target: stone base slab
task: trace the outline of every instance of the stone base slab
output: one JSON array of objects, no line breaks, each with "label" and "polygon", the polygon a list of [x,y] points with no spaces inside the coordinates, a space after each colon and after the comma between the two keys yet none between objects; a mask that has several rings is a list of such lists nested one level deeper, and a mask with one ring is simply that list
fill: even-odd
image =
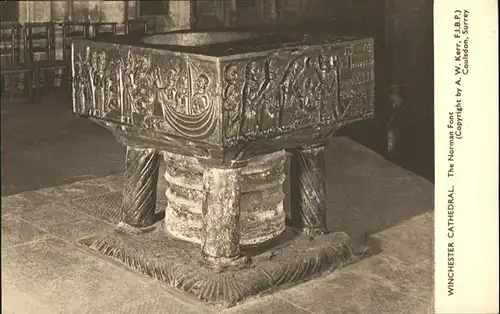
[{"label": "stone base slab", "polygon": [[247,262],[231,268],[215,269],[201,258],[199,245],[177,239],[164,232],[163,222],[159,221],[155,230],[139,234],[131,234],[118,229],[109,234],[99,235],[81,240],[80,244],[107,256],[142,274],[163,282],[176,289],[192,295],[206,304],[218,307],[230,307],[245,301],[250,297],[272,292],[284,287],[306,281],[359,260],[370,255],[369,247],[354,243],[345,233],[333,233],[313,238],[302,235],[288,227],[282,235],[268,243],[263,247],[247,248],[241,251]]},{"label": "stone base slab", "polygon": [[[122,191],[111,191],[111,192],[74,198],[69,201],[72,205],[76,205],[82,211],[92,216],[106,221],[112,224],[116,225],[121,222],[121,209]],[[156,221],[164,216],[164,209],[168,201],[160,194],[157,199],[156,204]]]},{"label": "stone base slab", "polygon": [[[181,240],[169,234],[165,229],[162,208],[166,200],[162,197],[157,200],[157,222],[149,231],[137,234],[118,227],[114,232],[96,235],[79,241],[80,244],[124,264],[130,269],[163,282],[176,289],[189,294],[209,305],[220,307],[231,307],[250,298],[309,280],[369,256],[378,249],[362,241],[354,241],[346,234],[342,232],[331,233],[313,238],[305,235],[290,227],[286,227],[284,232],[279,236],[258,246],[242,246],[241,253],[246,261],[233,268],[221,269],[214,269],[212,264],[201,258],[201,248],[199,244]],[[118,225],[121,199],[121,193],[117,191],[102,194],[78,197],[69,202],[88,214]]]}]

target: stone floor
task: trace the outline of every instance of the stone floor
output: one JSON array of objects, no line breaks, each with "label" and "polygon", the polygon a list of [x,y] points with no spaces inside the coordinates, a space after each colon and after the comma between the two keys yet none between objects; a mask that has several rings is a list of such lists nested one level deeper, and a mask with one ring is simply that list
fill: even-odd
[{"label": "stone floor", "polygon": [[328,147],[328,169],[329,227],[335,229],[341,229],[350,234],[370,233],[381,246],[381,253],[318,279],[266,296],[254,299],[242,305],[223,311],[208,308],[185,294],[179,293],[153,280],[130,271],[123,266],[76,245],[76,240],[113,227],[72,207],[62,208],[53,205],[62,200],[86,193],[98,194],[120,189],[120,176],[123,165],[123,150],[107,132],[84,121],[72,117],[67,107],[62,107],[56,95],[36,108],[23,103],[2,106],[2,313],[295,313],[402,313],[415,314],[432,312],[433,286],[433,185],[418,176],[387,161],[366,148],[346,138],[335,139]]},{"label": "stone floor", "polygon": [[72,113],[68,96],[58,93],[45,95],[42,103],[37,106],[21,101],[2,101],[1,108],[1,123],[2,195],[8,195],[24,191],[39,189],[43,187],[59,185],[99,176],[117,173],[123,171],[125,149],[117,143],[112,134],[84,119],[76,118]]}]

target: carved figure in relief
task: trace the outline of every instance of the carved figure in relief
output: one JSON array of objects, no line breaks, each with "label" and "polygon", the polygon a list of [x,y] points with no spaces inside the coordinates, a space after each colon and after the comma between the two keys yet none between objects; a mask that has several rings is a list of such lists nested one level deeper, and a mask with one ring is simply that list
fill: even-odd
[{"label": "carved figure in relief", "polygon": [[84,62],[86,70],[88,77],[88,82],[90,86],[90,91],[91,109],[99,109],[95,106],[97,106],[96,95],[96,77],[95,73],[97,66],[97,64],[95,56],[95,51],[93,54],[90,50],[90,47],[87,47],[85,53]]},{"label": "carved figure in relief", "polygon": [[260,99],[261,89],[264,83],[264,71],[256,61],[252,61],[247,64],[246,70],[245,81],[243,87],[243,98],[244,116],[240,128],[240,133],[241,135],[247,132],[256,133],[259,128]]},{"label": "carved figure in relief", "polygon": [[335,116],[337,119],[341,119],[350,112],[352,106],[356,104],[357,100],[357,93],[355,89],[351,89],[349,90],[340,92],[340,103],[338,107],[336,108],[335,112]]},{"label": "carved figure in relief", "polygon": [[151,66],[151,60],[149,56],[135,56],[129,51],[126,59],[124,63],[125,73],[125,84],[131,107],[132,112],[142,114],[149,117],[153,115],[153,105],[155,98],[155,94],[153,90],[154,83],[152,77],[148,72]]},{"label": "carved figure in relief", "polygon": [[103,87],[103,94],[102,98],[103,104],[103,109],[104,113],[108,113],[111,110],[115,108],[116,104],[116,99],[114,99],[113,90],[113,82],[112,78],[108,75],[107,75],[104,80]]},{"label": "carved figure in relief", "polygon": [[138,63],[138,73],[137,78],[138,88],[137,92],[139,100],[138,101],[138,105],[140,106],[140,110],[147,113],[148,116],[152,116],[153,110],[152,104],[154,103],[155,97],[153,90],[154,83],[151,76],[148,73],[150,69],[151,65],[151,59],[145,56],[141,56]]},{"label": "carved figure in relief", "polygon": [[198,76],[196,83],[196,91],[193,96],[192,101],[192,106],[187,114],[192,115],[192,114],[196,115],[205,111],[210,105],[211,100],[209,96],[209,92],[207,89],[209,84],[209,80],[207,76],[203,74]]},{"label": "carved figure in relief", "polygon": [[179,69],[175,68],[173,69],[167,69],[165,90],[167,95],[167,99],[171,102],[175,101],[177,92],[176,89],[176,79],[178,75],[179,71]]},{"label": "carved figure in relief", "polygon": [[135,76],[134,70],[135,72],[136,64],[135,59],[131,52],[132,51],[129,51],[125,59],[120,61],[122,61],[121,65],[123,69],[124,77],[124,82],[126,86],[130,86],[132,88],[136,87],[135,82]]},{"label": "carved figure in relief", "polygon": [[329,55],[320,52],[317,59],[317,63],[318,75],[326,88],[322,88],[317,91],[317,99],[321,99],[321,113],[323,119],[333,116],[333,110],[337,110],[338,104],[337,98],[338,88],[337,84],[339,77],[339,67],[338,56],[330,53]]},{"label": "carved figure in relief", "polygon": [[286,71],[280,83],[280,98],[281,106],[283,107],[287,104],[293,102],[294,98],[295,98],[295,94],[293,91],[294,86],[293,83],[293,77],[292,70],[287,70],[289,71]]},{"label": "carved figure in relief", "polygon": [[282,115],[280,125],[286,125],[297,121],[302,100],[301,89],[299,80],[304,70],[304,64],[302,59],[294,59],[289,65],[280,83],[280,90],[282,105]]},{"label": "carved figure in relief", "polygon": [[374,97],[374,90],[368,87],[356,87],[340,93],[340,98],[342,106],[342,111],[337,113],[338,118],[342,119],[350,115],[365,114],[369,109],[371,101]]},{"label": "carved figure in relief", "polygon": [[105,106],[106,100],[106,92],[105,94],[106,80],[105,72],[106,64],[106,55],[104,51],[99,52],[94,52],[92,55],[93,67],[95,72],[93,76],[96,96],[96,109],[100,109],[102,114],[106,110]]},{"label": "carved figure in relief", "polygon": [[[91,53],[90,47],[86,47],[84,54],[79,54],[75,67],[75,77],[76,85],[75,87],[79,89],[76,93],[81,102],[80,105],[82,109],[86,107],[89,109],[102,109],[98,107],[100,104],[97,93],[97,89],[100,84],[100,79],[104,76],[103,73],[102,61],[98,62],[98,56],[96,52]],[[88,94],[89,99],[86,98]]]},{"label": "carved figure in relief", "polygon": [[236,109],[238,92],[236,85],[238,77],[237,68],[235,65],[230,65],[226,67],[224,74],[226,85],[223,92],[224,108],[226,110],[232,110]]},{"label": "carved figure in relief", "polygon": [[153,75],[156,88],[157,88],[157,99],[161,106],[162,111],[164,118],[167,113],[166,112],[167,106],[171,106],[172,108],[176,108],[177,95],[176,84],[177,79],[179,71],[178,67],[172,67],[165,71],[164,69],[160,68],[156,68]]},{"label": "carved figure in relief", "polygon": [[300,96],[298,91],[297,80],[298,77],[302,71],[298,60],[293,60],[288,71],[285,74],[281,83],[282,87],[282,92],[284,95],[284,102],[287,104],[295,104],[297,100]]},{"label": "carved figure in relief", "polygon": [[224,74],[225,87],[224,88],[222,97],[223,103],[224,120],[227,126],[226,127],[227,137],[232,137],[237,135],[239,128],[237,128],[238,122],[242,116],[242,112],[243,108],[239,102],[240,93],[239,93],[237,85],[238,78],[238,70],[237,66],[232,64],[225,67]]},{"label": "carved figure in relief", "polygon": [[175,96],[176,97],[175,108],[177,112],[181,112],[188,113],[190,109],[189,108],[189,80],[188,75],[184,73],[180,75],[178,83],[178,91]]},{"label": "carved figure in relief", "polygon": [[267,59],[265,65],[266,77],[266,81],[262,86],[260,98],[264,107],[262,111],[263,113],[261,117],[262,124],[264,129],[269,129],[275,127],[279,127],[280,118],[281,106],[278,88],[279,76],[278,66],[274,63],[278,62],[272,58],[268,60]]},{"label": "carved figure in relief", "polygon": [[79,62],[75,63],[74,72],[75,70],[74,77],[74,84],[75,96],[75,100],[77,104],[77,110],[82,111],[85,107],[86,102],[85,89],[85,85],[83,64]]},{"label": "carved figure in relief", "polygon": [[300,109],[304,111],[304,113],[309,113],[315,109],[316,109],[318,103],[317,94],[318,90],[321,90],[321,83],[308,76],[303,82],[301,90],[301,96]]},{"label": "carved figure in relief", "polygon": [[328,82],[332,77],[334,68],[331,64],[330,59],[331,56],[325,55],[324,52],[320,52],[316,55],[318,56],[313,57],[311,62],[313,65],[318,78],[321,80],[322,84],[328,85]]}]

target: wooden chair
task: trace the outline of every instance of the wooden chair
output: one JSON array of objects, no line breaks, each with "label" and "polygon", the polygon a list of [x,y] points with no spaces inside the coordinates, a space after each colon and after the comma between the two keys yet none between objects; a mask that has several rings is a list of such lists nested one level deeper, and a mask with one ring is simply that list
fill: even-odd
[{"label": "wooden chair", "polygon": [[[54,72],[61,70],[63,77],[65,72],[67,72],[68,66],[67,61],[63,59],[56,59],[55,30],[55,23],[48,22],[50,23],[30,23],[26,24],[27,32],[27,37],[28,57],[31,63],[33,72],[33,80],[35,84],[36,95],[35,100],[37,102],[41,99],[43,92],[43,88],[49,86],[44,86],[43,81],[49,81],[54,82],[54,78],[62,81],[62,77],[56,77]],[[47,71],[50,71],[52,75],[51,80],[44,80],[43,74]],[[45,59],[37,59],[37,54],[45,55]]]},{"label": "wooden chair", "polygon": [[115,36],[117,33],[117,22],[92,22],[94,23],[90,23],[90,32],[89,37],[102,37]]},{"label": "wooden chair", "polygon": [[142,36],[147,34],[150,32],[150,28],[148,26],[148,21],[142,20],[129,20],[125,22],[125,33],[126,35],[137,36]]},{"label": "wooden chair", "polygon": [[63,31],[63,58],[69,64],[71,61],[71,45],[72,39],[80,38],[84,39],[89,37],[91,24],[88,22],[65,22],[61,24]]},{"label": "wooden chair", "polygon": [[[27,95],[29,100],[32,101],[32,96],[31,73],[30,64],[26,49],[22,49],[26,39],[26,29],[20,24],[1,25],[1,40],[0,44],[1,50],[1,65],[2,91],[4,88],[5,79],[9,80],[9,83],[13,82],[14,88],[10,85],[8,89],[9,97],[13,95],[11,88],[15,90],[15,87],[21,86],[23,90],[27,89]],[[18,82],[19,74],[23,74],[22,78],[22,82]]]}]

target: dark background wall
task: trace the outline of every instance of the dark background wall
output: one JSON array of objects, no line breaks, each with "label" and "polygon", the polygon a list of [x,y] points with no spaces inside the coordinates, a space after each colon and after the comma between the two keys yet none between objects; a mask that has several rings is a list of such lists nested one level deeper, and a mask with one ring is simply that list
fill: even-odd
[{"label": "dark background wall", "polygon": [[[347,127],[341,134],[349,136],[392,159],[392,160],[432,181],[434,176],[433,89],[433,2],[429,0],[265,0],[245,1],[245,5],[236,5],[230,1],[200,1],[194,2],[194,27],[199,29],[222,26],[233,27],[266,25],[320,30],[339,35],[354,35],[374,37],[376,47],[376,81],[377,87],[376,120]],[[387,139],[389,129],[393,130],[391,140]],[[393,148],[388,152],[388,146]]]},{"label": "dark background wall", "polygon": [[[374,37],[378,51],[376,58],[379,63],[376,71],[377,90],[389,96],[389,100],[379,95],[378,111],[380,124],[387,123],[393,114],[394,121],[391,127],[395,133],[394,148],[387,157],[433,181],[434,171],[434,145],[433,122],[434,99],[433,46],[433,1],[426,0],[309,0],[302,14],[298,14],[293,19],[302,21],[303,25],[324,25],[336,33],[352,32]],[[346,132],[367,145],[382,152],[383,140],[368,137],[370,126],[362,125]],[[394,92],[399,92],[401,109],[393,109],[391,105],[394,101]],[[376,143],[382,143],[378,148]]]},{"label": "dark background wall", "polygon": [[19,18],[19,6],[17,2],[18,1],[1,1],[0,4],[0,21],[5,22],[17,21]]},{"label": "dark background wall", "polygon": [[[183,28],[241,27],[255,27],[259,26],[307,28],[339,35],[356,35],[374,37],[376,47],[376,83],[377,97],[375,121],[355,125],[345,129],[341,135],[347,135],[392,159],[396,162],[432,180],[433,176],[433,75],[432,0],[255,0],[135,1],[66,0],[62,1],[2,1],[2,22],[13,20],[37,22],[84,18],[121,22],[125,19],[144,15],[161,22],[160,31]],[[394,149],[387,155],[388,140],[387,133],[391,117],[395,117],[391,127],[395,133]],[[401,104],[400,109],[394,111],[392,106],[395,101]],[[401,97],[390,96],[392,91]],[[158,14],[149,16],[153,11]]]}]

